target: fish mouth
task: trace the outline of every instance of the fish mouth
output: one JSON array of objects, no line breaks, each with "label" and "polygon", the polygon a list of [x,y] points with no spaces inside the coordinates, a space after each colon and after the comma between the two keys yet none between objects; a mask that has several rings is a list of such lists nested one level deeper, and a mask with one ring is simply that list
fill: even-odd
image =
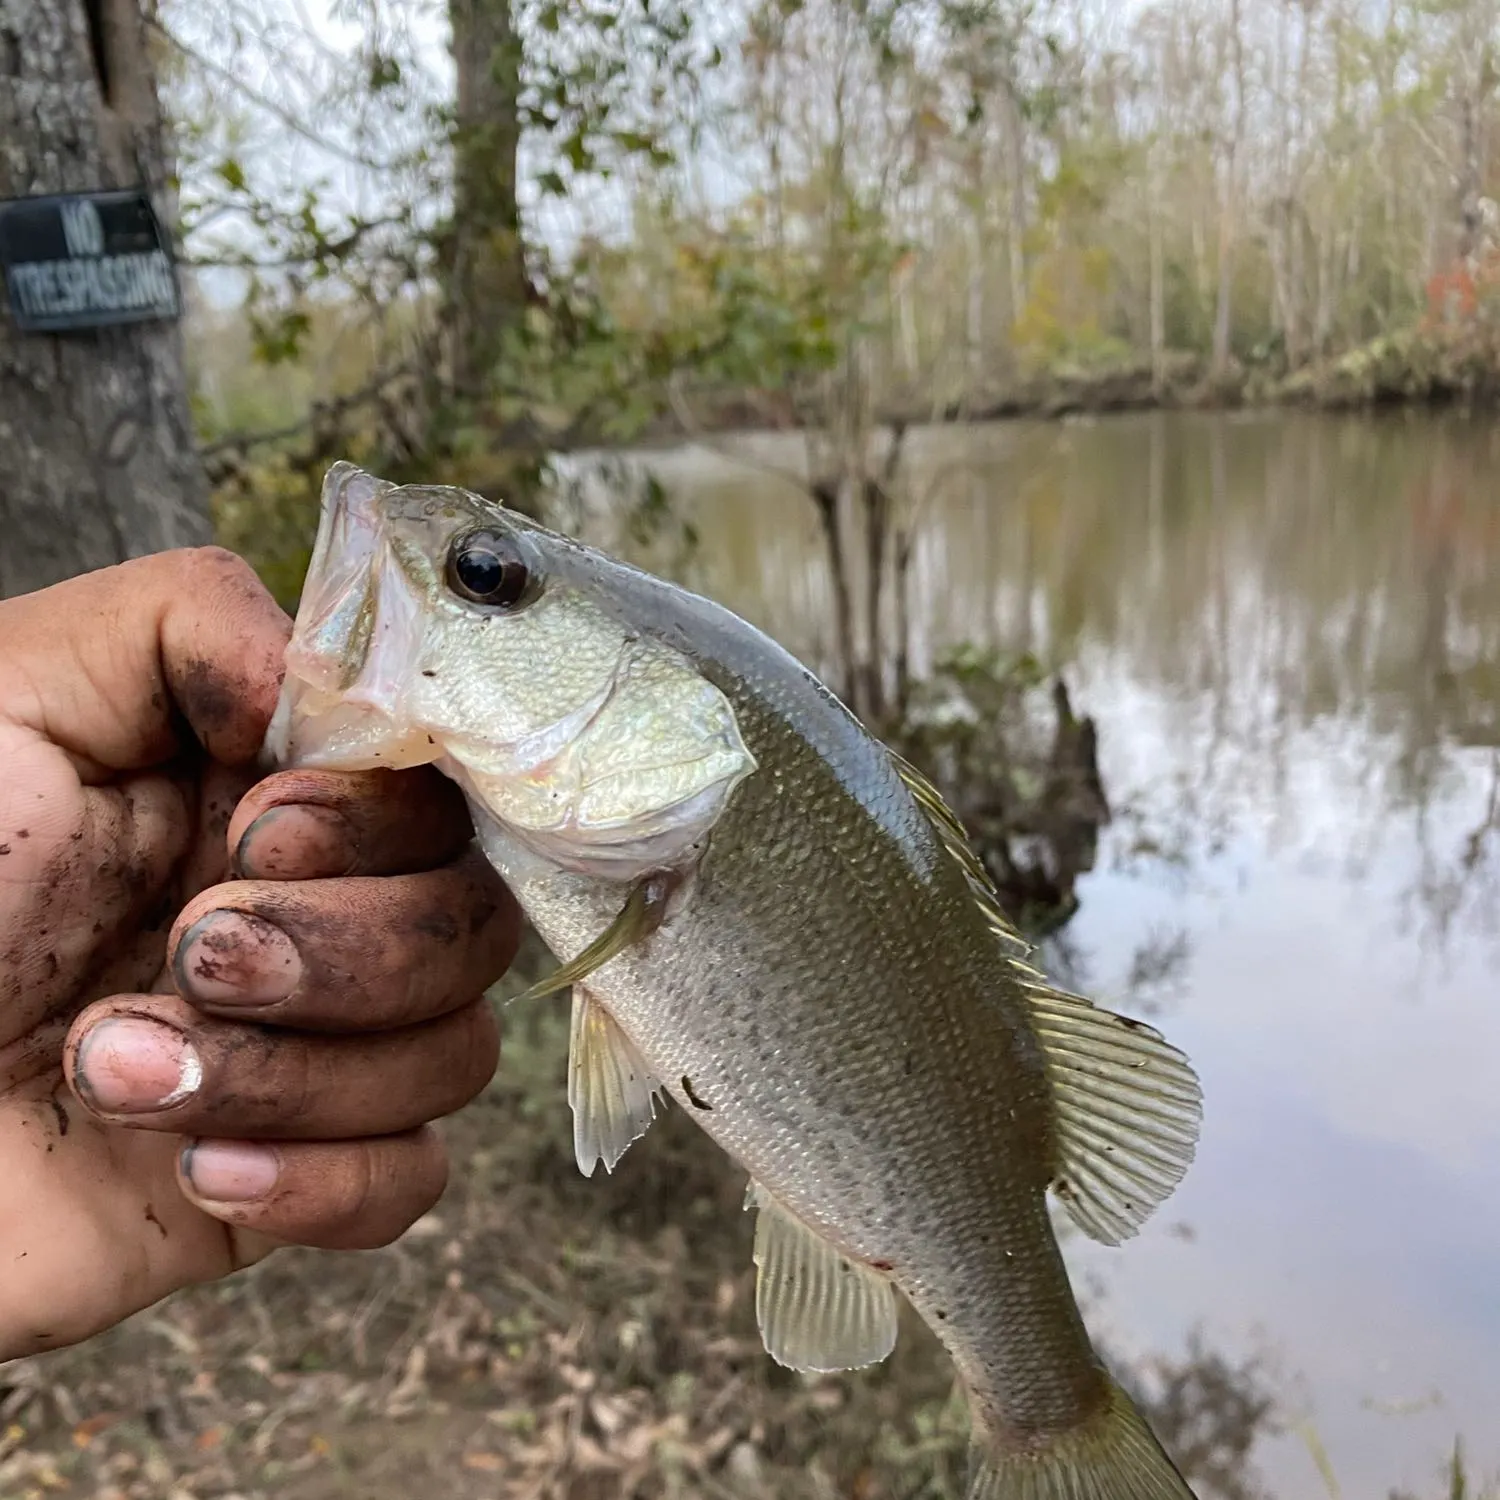
[{"label": "fish mouth", "polygon": [[330,468],[324,482],[320,517],[291,640],[285,652],[286,677],[262,756],[282,760],[294,754],[300,764],[350,769],[412,766],[437,760],[443,753],[434,738],[409,721],[403,703],[405,682],[420,646],[423,627],[420,605],[404,581],[387,541],[381,502],[396,487],[342,461]]},{"label": "fish mouth", "polygon": [[379,613],[379,579],[382,536],[377,501],[394,486],[370,476],[342,461],[331,468],[324,481],[319,524],[305,578],[293,639],[287,651],[288,672],[316,690],[348,696],[365,669]]}]

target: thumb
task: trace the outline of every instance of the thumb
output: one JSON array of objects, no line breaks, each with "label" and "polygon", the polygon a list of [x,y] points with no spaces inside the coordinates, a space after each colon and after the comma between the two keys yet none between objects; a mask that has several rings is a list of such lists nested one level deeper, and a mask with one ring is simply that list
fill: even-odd
[{"label": "thumb", "polygon": [[0,716],[43,737],[69,753],[84,780],[95,782],[160,763],[182,748],[183,726],[216,760],[233,765],[249,764],[257,752],[277,699],[291,624],[243,560],[222,548],[168,551],[72,579],[44,590],[0,603]]}]

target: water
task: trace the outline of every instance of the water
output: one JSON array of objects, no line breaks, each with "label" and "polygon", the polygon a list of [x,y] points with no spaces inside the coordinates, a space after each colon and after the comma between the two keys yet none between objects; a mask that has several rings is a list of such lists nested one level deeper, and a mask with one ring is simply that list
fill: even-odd
[{"label": "water", "polygon": [[[1150,1011],[1201,1069],[1207,1105],[1200,1155],[1185,1184],[1137,1241],[1119,1251],[1069,1244],[1096,1330],[1130,1353],[1178,1352],[1192,1329],[1228,1355],[1267,1354],[1284,1408],[1324,1447],[1343,1494],[1440,1493],[1439,1468],[1459,1432],[1479,1473],[1500,1473],[1500,903],[1500,496],[1500,426],[1459,418],[1151,415],[1062,424],[1019,423],[918,433],[910,453],[924,512],[914,571],[916,662],[961,639],[1032,648],[1066,666],[1077,704],[1100,723],[1102,772],[1116,812],[1061,954],[1099,998]],[[828,579],[812,508],[775,470],[800,464],[796,439],[736,439],[750,466],[696,449],[655,456],[650,465],[702,537],[688,577],[819,664],[829,641]],[[1305,1434],[1294,1429],[1258,1448],[1259,1468],[1278,1497],[1326,1494]],[[1143,992],[1130,977],[1143,949],[1175,951],[1171,981]]]}]

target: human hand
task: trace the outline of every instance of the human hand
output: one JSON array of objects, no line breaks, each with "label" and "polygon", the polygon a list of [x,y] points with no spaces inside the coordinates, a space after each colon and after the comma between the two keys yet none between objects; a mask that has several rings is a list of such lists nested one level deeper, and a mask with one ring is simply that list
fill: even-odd
[{"label": "human hand", "polygon": [[287,1243],[355,1249],[390,1242],[439,1198],[446,1181],[446,1155],[430,1122],[462,1106],[488,1083],[498,1055],[498,1028],[483,994],[513,958],[520,924],[513,900],[471,844],[469,819],[455,787],[435,773],[285,772],[258,782],[253,763],[278,693],[289,623],[241,560],[214,548],[144,558],[0,604],[0,1361],[81,1340],[187,1284],[221,1278]]}]

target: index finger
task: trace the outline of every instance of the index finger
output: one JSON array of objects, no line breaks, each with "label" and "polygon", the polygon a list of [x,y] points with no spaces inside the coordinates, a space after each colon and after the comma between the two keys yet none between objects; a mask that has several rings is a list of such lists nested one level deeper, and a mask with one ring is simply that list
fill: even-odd
[{"label": "index finger", "polygon": [[279,692],[290,622],[243,560],[225,549],[210,547],[161,553],[81,576],[0,604],[0,715],[40,734],[69,753],[86,781],[157,764],[178,750],[183,722],[211,756],[228,765],[248,764],[258,752]]}]

